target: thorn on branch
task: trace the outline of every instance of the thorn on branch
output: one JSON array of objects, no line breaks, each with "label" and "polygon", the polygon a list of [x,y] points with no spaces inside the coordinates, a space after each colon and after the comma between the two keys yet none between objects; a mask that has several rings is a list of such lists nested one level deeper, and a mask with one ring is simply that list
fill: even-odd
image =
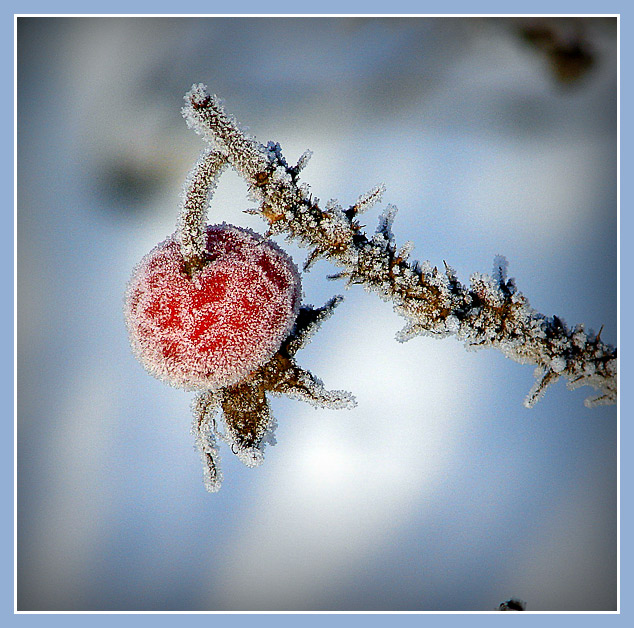
[{"label": "thorn on branch", "polygon": [[344,212],[350,221],[357,215],[363,213],[379,202],[380,202],[385,191],[385,185],[381,184],[361,195],[360,195],[356,202]]},{"label": "thorn on branch", "polygon": [[547,387],[559,379],[559,374],[549,369],[540,368],[538,367],[535,372],[536,381],[535,383],[529,392],[524,402],[525,407],[532,408],[535,404],[544,394]]}]

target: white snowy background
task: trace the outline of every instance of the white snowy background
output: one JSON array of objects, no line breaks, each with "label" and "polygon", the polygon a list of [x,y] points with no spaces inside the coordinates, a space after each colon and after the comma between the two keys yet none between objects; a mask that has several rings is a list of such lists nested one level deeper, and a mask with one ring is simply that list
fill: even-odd
[{"label": "white snowy background", "polygon": [[[207,495],[190,430],[190,395],[147,376],[130,352],[122,314],[122,296],[133,265],[174,230],[181,186],[203,145],[180,117],[182,98],[193,82],[205,82],[259,141],[278,140],[290,163],[310,148],[314,155],[302,176],[317,198],[349,204],[379,182],[388,186],[383,200],[399,207],[394,229],[398,242],[414,241],[414,258],[452,265],[464,283],[472,272],[490,272],[495,254],[507,256],[510,274],[536,310],[599,330],[603,339],[616,345],[616,30],[608,19],[585,23],[596,63],[577,85],[557,84],[544,58],[517,36],[515,23],[505,19],[317,19],[19,18],[18,37],[18,609],[27,610],[491,610],[513,595],[526,600],[529,610],[615,610],[617,588],[617,408],[583,406],[591,390],[566,391],[563,382],[552,386],[532,411],[521,405],[533,382],[532,368],[511,362],[493,351],[468,352],[453,339],[416,338],[401,345],[393,337],[404,324],[378,296],[325,279],[337,269],[322,260],[304,278],[305,302],[320,306],[335,293],[347,298],[297,360],[332,387],[354,392],[359,406],[351,411],[320,410],[285,398],[273,400],[278,445],[268,448],[263,466],[250,470],[222,448],[223,488]],[[210,212],[210,222],[227,221],[264,231],[264,222],[241,211],[252,206],[237,174],[224,174]],[[301,266],[307,251],[279,240]],[[380,207],[362,218],[372,233]]]}]

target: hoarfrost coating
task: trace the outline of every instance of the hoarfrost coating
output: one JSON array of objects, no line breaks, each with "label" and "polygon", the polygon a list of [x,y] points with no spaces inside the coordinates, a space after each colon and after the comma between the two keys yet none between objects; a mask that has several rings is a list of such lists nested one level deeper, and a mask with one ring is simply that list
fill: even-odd
[{"label": "hoarfrost coating", "polygon": [[[270,234],[282,233],[310,249],[309,262],[325,257],[343,269],[334,277],[347,279],[348,285],[359,284],[393,304],[395,311],[408,321],[398,340],[406,340],[417,335],[447,336],[454,333],[469,348],[496,348],[517,362],[536,365],[536,383],[525,401],[525,406],[532,406],[549,384],[564,376],[570,389],[588,385],[599,391],[599,396],[586,400],[586,405],[615,403],[617,395],[617,349],[603,342],[601,337],[580,325],[570,328],[557,316],[547,317],[533,310],[526,297],[517,290],[513,279],[507,279],[507,261],[501,256],[495,256],[493,277],[475,272],[471,278],[471,286],[461,285],[452,269],[446,263],[444,272],[428,264],[409,260],[410,246],[398,249],[391,227],[396,211],[390,206],[383,212],[375,235],[368,239],[356,218],[364,206],[379,199],[385,190],[381,185],[362,197],[346,211],[332,201],[322,209],[305,184],[298,182],[299,168],[288,165],[277,143],[272,151],[243,133],[235,121],[225,113],[218,99],[210,95],[203,84],[195,84],[186,96],[183,111],[187,123],[215,147],[247,182],[252,196],[260,205],[259,212],[270,224]],[[288,176],[279,176],[282,169]]]},{"label": "hoarfrost coating", "polygon": [[385,186],[377,186],[345,210],[334,198],[321,207],[298,177],[311,153],[305,152],[295,167],[288,164],[278,143],[270,142],[265,146],[246,135],[202,84],[196,84],[186,96],[182,112],[189,125],[209,143],[186,181],[176,235],[154,249],[139,265],[128,288],[126,306],[128,324],[136,353],[151,373],[175,385],[200,391],[195,401],[193,433],[205,467],[205,485],[210,492],[219,490],[221,478],[216,437],[226,442],[246,466],[261,464],[265,445],[274,443],[275,424],[267,395],[285,395],[327,408],[353,407],[355,398],[343,391],[327,391],[320,379],[297,364],[294,357],[341,300],[337,296],[320,308],[300,307],[300,276],[289,258],[274,244],[246,230],[226,225],[206,227],[206,212],[220,174],[228,164],[247,182],[249,195],[260,206],[251,212],[261,215],[269,224],[267,235],[283,234],[310,249],[304,268],[324,257],[342,269],[332,279],[345,279],[348,287],[357,283],[389,303],[406,322],[397,339],[404,342],[417,335],[456,336],[470,349],[494,348],[518,362],[535,365],[535,383],[524,403],[531,408],[550,384],[565,376],[571,389],[588,384],[601,392],[586,404],[615,403],[617,394],[617,350],[580,324],[571,329],[557,316],[547,317],[533,310],[507,274],[508,262],[502,255],[496,255],[492,274],[472,273],[469,287],[460,283],[454,270],[445,261],[443,271],[426,261],[411,260],[412,242],[398,246],[392,228],[398,209],[390,204],[381,212],[375,233],[368,238],[356,217],[381,199]]},{"label": "hoarfrost coating", "polygon": [[206,227],[205,266],[192,276],[188,274],[179,242],[173,237],[160,244],[143,259],[134,271],[126,296],[126,319],[133,347],[137,356],[151,374],[177,387],[188,389],[214,389],[235,384],[266,361],[275,353],[293,325],[299,308],[301,293],[301,280],[293,262],[278,246],[247,230],[223,224]]}]

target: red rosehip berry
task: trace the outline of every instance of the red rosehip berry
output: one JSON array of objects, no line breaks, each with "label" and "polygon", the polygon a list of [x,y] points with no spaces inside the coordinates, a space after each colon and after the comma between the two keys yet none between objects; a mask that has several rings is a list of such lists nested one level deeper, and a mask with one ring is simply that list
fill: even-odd
[{"label": "red rosehip berry", "polygon": [[295,264],[276,244],[249,230],[224,224],[206,227],[206,245],[203,267],[189,276],[176,234],[171,236],[144,257],[134,271],[126,292],[125,305],[126,322],[135,354],[151,374],[175,386],[187,389],[216,389],[237,383],[264,363],[276,352],[294,324],[301,299],[301,280]]}]

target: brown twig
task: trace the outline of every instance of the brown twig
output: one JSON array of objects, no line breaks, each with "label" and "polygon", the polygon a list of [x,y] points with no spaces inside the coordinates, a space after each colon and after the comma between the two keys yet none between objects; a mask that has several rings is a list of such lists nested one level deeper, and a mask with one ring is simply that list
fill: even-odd
[{"label": "brown twig", "polygon": [[366,206],[379,200],[383,190],[378,187],[346,210],[332,202],[322,210],[305,185],[298,184],[299,173],[306,159],[291,168],[282,155],[279,145],[271,142],[265,147],[242,132],[237,123],[226,114],[216,97],[209,95],[204,85],[195,85],[185,98],[183,113],[189,125],[202,135],[245,179],[263,217],[268,221],[270,234],[283,233],[311,250],[308,263],[323,256],[342,268],[338,277],[347,279],[348,284],[360,284],[394,305],[394,309],[408,321],[399,338],[402,342],[416,335],[448,336],[455,335],[471,348],[495,347],[514,361],[536,365],[537,382],[524,402],[529,408],[539,399],[548,385],[564,376],[572,389],[586,384],[600,391],[599,397],[585,402],[589,405],[616,402],[616,392],[617,350],[580,325],[569,329],[558,316],[547,317],[534,311],[524,296],[516,290],[513,280],[506,280],[506,261],[497,257],[493,276],[473,273],[470,286],[462,285],[449,265],[442,272],[427,263],[409,262],[410,244],[397,249],[391,226],[397,209],[390,206],[382,213],[376,233],[371,238],[362,231],[356,217]]}]

